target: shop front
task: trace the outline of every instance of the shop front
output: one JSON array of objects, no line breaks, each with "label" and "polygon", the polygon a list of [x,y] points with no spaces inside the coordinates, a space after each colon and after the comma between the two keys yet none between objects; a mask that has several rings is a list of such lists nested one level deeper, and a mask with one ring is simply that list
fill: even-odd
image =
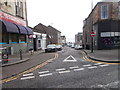
[{"label": "shop front", "polygon": [[32,30],[29,28],[21,25],[15,24],[17,23],[9,22],[4,20],[0,20],[0,22],[2,25],[2,31],[1,29],[2,33],[2,41],[0,43],[2,46],[2,47],[6,47],[9,55],[10,53],[11,55],[14,54],[19,53],[20,50],[22,50],[22,52],[27,52],[28,50],[28,36],[33,34]]}]

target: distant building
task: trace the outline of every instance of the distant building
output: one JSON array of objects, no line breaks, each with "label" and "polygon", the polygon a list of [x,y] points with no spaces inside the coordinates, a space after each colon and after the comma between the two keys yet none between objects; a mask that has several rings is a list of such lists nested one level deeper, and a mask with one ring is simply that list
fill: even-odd
[{"label": "distant building", "polygon": [[43,33],[47,35],[46,38],[46,45],[51,44],[61,44],[61,40],[60,35],[61,37],[61,32],[54,28],[55,27],[49,26],[48,27],[40,23],[41,24],[39,24],[34,27],[34,31],[39,33]]},{"label": "distant building", "polygon": [[[95,36],[93,41],[94,43],[94,49],[108,49],[119,48],[120,46],[120,2],[114,2],[114,0],[109,0],[109,2],[106,2],[106,0],[102,0],[102,2],[98,2],[92,11],[89,15],[84,21],[83,32],[83,43],[86,49],[90,49],[91,47],[91,38],[90,34],[92,31],[95,32]],[[116,0],[118,1],[120,0]]]},{"label": "distant building", "polygon": [[33,34],[33,31],[28,27],[27,22],[27,17],[26,4],[26,0],[0,0],[0,23],[2,27],[0,33],[3,35],[1,35],[2,40],[0,41],[0,45],[2,45],[2,47],[6,47],[8,51],[9,54],[12,54],[19,53],[20,48],[23,51],[21,52],[26,52],[30,49],[28,48],[32,48],[31,46],[32,40],[30,39],[32,39],[31,35]]},{"label": "distant building", "polygon": [[79,33],[75,35],[75,44],[83,45],[82,44],[83,34],[84,33],[80,32]]},{"label": "distant building", "polygon": [[66,45],[66,37],[65,36],[61,36],[61,41],[63,46]]}]

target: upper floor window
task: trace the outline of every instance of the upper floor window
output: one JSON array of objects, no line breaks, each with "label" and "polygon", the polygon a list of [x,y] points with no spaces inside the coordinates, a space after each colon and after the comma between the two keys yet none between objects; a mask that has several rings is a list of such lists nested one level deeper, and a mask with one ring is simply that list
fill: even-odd
[{"label": "upper floor window", "polygon": [[108,9],[109,5],[102,5],[101,8],[101,19],[108,19]]},{"label": "upper floor window", "polygon": [[16,15],[23,18],[23,2],[22,2],[18,0],[16,0]]}]

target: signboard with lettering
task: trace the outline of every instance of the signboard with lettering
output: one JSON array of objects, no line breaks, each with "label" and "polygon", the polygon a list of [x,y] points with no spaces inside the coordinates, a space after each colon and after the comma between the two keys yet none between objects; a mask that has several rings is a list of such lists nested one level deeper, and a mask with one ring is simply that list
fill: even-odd
[{"label": "signboard with lettering", "polygon": [[0,19],[3,20],[14,23],[24,26],[26,26],[26,21],[18,17],[13,16],[9,14],[5,13],[1,11],[0,12]]}]

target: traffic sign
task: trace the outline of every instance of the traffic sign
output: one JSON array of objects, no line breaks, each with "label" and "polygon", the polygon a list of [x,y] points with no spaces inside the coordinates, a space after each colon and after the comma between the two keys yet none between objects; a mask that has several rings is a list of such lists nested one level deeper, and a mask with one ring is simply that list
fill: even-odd
[{"label": "traffic sign", "polygon": [[90,35],[93,37],[95,36],[95,33],[93,32],[92,31]]}]

